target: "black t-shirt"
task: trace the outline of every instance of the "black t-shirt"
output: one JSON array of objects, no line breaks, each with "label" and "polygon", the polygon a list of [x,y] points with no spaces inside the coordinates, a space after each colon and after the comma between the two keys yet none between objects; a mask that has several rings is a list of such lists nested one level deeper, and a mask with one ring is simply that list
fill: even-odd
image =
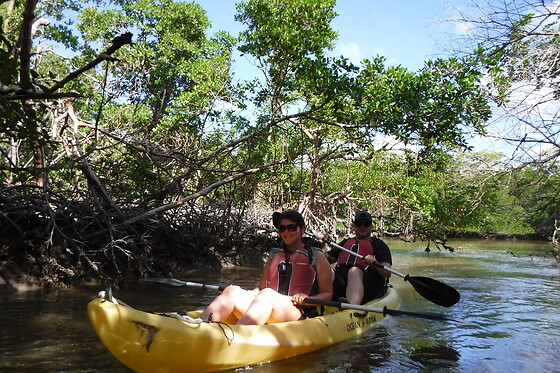
[{"label": "black t-shirt", "polygon": [[[376,298],[383,296],[386,290],[387,279],[381,276],[375,268],[370,268],[364,272],[364,294],[361,303],[366,303]],[[349,267],[341,267],[337,265],[335,269],[335,278],[333,284],[333,300],[338,301],[339,298],[345,296],[347,283],[347,278]],[[392,259],[390,250],[386,243],[380,239],[375,237],[371,237],[373,248],[377,262],[382,263],[388,263],[392,265]],[[334,258],[338,258],[341,250],[337,248],[334,248],[327,253]],[[349,240],[345,240],[340,243],[341,247]]]}]

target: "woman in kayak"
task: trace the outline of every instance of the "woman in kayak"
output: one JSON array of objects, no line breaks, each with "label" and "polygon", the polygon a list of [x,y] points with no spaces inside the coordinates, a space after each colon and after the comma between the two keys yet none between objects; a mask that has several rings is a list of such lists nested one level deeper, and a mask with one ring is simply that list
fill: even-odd
[{"label": "woman in kayak", "polygon": [[233,314],[239,319],[237,325],[259,325],[297,320],[306,316],[306,311],[309,307],[303,306],[303,300],[308,297],[320,300],[330,301],[332,296],[332,283],[333,277],[331,268],[325,254],[318,248],[309,244],[305,245],[302,236],[305,231],[305,225],[303,217],[296,211],[291,210],[283,213],[275,212],[273,216],[273,223],[282,238],[283,243],[281,248],[272,250],[265,268],[258,288],[251,290],[243,290],[238,286],[230,285],[211,303],[201,315],[201,319],[207,321],[223,321]]}]

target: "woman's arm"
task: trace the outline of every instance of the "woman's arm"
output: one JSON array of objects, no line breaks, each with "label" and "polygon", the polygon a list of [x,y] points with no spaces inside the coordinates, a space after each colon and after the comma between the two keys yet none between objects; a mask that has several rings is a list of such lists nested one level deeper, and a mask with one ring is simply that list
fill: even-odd
[{"label": "woman's arm", "polygon": [[333,273],[330,265],[324,253],[320,251],[317,251],[316,260],[317,279],[318,283],[319,293],[310,297],[321,300],[326,300],[330,301],[332,297],[333,291]]},{"label": "woman's arm", "polygon": [[268,270],[269,270],[270,263],[270,259],[268,260],[263,270],[263,272],[259,285],[258,290],[261,290],[267,287]]}]

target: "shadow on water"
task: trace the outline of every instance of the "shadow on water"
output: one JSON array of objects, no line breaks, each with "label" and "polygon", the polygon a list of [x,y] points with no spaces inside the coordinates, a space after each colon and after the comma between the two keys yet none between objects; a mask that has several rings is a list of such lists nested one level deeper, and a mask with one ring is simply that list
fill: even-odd
[{"label": "shadow on water", "polygon": [[[458,372],[560,372],[557,356],[560,346],[560,267],[548,253],[549,245],[541,242],[464,240],[453,245],[460,248],[454,253],[433,251],[425,254],[423,244],[407,244],[394,240],[386,240],[393,251],[394,268],[402,273],[438,279],[460,291],[462,301],[448,309],[437,306],[424,299],[407,283],[394,275],[391,280],[402,298],[401,309],[442,313],[465,320],[466,325],[408,317],[390,317],[359,337],[316,352],[282,361],[237,370],[259,372]],[[131,372],[108,353],[90,326],[86,311],[87,302],[102,288],[98,284],[71,289],[8,295],[0,295],[0,312],[2,316],[0,330],[0,372]],[[116,289],[116,296],[136,308],[153,311],[185,310],[204,307],[216,296],[216,292],[151,283],[140,283],[135,289]],[[238,268],[219,271],[200,271],[176,276],[181,279],[212,284],[236,284],[252,289],[258,282],[261,268]]]},{"label": "shadow on water", "polygon": [[423,367],[431,371],[436,369],[447,368],[457,368],[460,355],[458,351],[450,347],[443,345],[435,345],[433,346],[424,346],[414,349],[410,354],[410,359],[415,362],[419,363]]},{"label": "shadow on water", "polygon": [[308,354],[273,363],[263,364],[257,367],[246,368],[249,372],[279,372],[290,373],[303,372],[307,373],[318,372],[364,372],[372,370],[376,371],[391,359],[390,338],[390,333],[384,326],[376,326],[366,334],[357,337],[352,340],[350,345],[344,342],[325,349]]}]

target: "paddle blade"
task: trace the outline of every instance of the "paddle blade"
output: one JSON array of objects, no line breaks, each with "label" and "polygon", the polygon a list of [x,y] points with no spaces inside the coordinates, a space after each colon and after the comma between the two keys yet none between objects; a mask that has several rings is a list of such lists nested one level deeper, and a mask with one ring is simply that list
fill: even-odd
[{"label": "paddle blade", "polygon": [[162,283],[174,286],[186,286],[187,282],[172,278],[164,278],[159,277],[155,278],[146,278],[142,280],[148,282],[153,282]]},{"label": "paddle blade", "polygon": [[394,316],[405,316],[421,318],[436,320],[441,320],[450,321],[463,324],[467,323],[463,320],[454,318],[443,314],[427,312],[411,311],[400,310],[388,309],[385,307],[383,313]]},{"label": "paddle blade", "polygon": [[224,285],[216,285],[199,283],[191,282],[184,281],[172,278],[146,278],[142,281],[162,283],[174,286],[183,286],[201,288],[204,290],[209,289],[222,291],[228,286]]},{"label": "paddle blade", "polygon": [[450,286],[437,280],[431,278],[415,276],[414,277],[406,275],[405,281],[409,281],[416,291],[425,298],[438,305],[448,307],[455,305],[460,299],[460,294],[457,290]]}]

